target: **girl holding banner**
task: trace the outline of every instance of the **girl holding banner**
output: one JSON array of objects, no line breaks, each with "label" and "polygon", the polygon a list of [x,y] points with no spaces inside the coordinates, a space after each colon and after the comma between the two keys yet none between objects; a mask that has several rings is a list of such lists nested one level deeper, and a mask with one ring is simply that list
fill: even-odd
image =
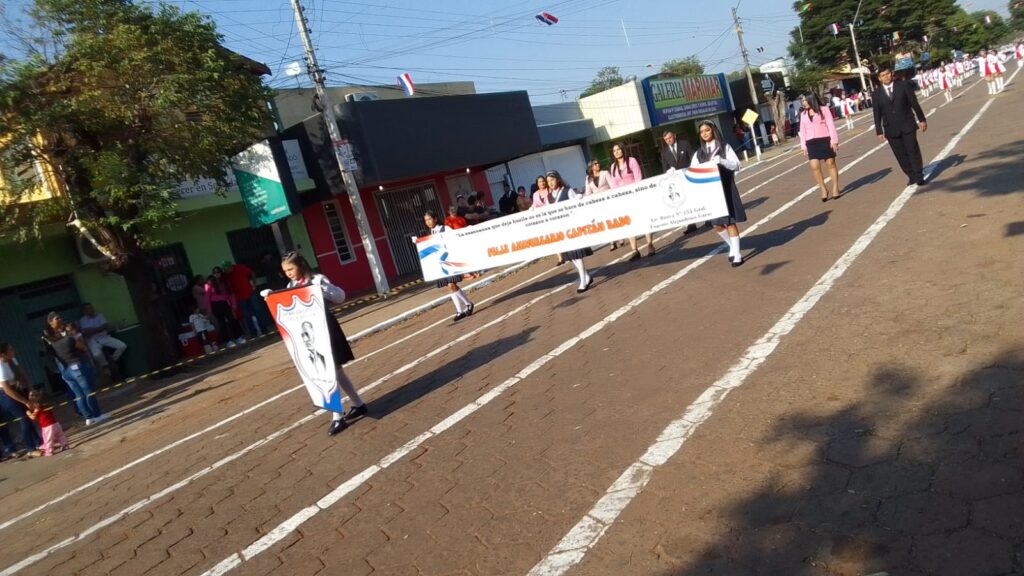
[{"label": "girl holding banner", "polygon": [[[614,143],[611,150],[612,160],[609,171],[612,189],[638,182],[644,178],[638,161],[633,157],[627,157],[623,143]],[[635,261],[641,257],[635,237],[629,237],[629,241],[632,253],[627,261]],[[645,237],[647,244],[647,256],[654,256],[653,235],[648,233]]]},{"label": "girl holding banner", "polygon": [[[554,204],[583,197],[565,183],[557,170],[551,170],[546,173],[547,186],[551,193]],[[577,293],[582,293],[587,291],[593,282],[584,265],[583,258],[594,253],[589,248],[565,252],[560,255],[563,259],[571,262],[578,272],[579,282]]]},{"label": "girl holding banner", "polygon": [[[338,385],[348,396],[354,406],[346,413],[331,412],[332,421],[327,434],[333,436],[348,427],[346,421],[367,414],[366,406],[352,382],[343,370],[343,365],[355,358],[348,341],[338,321],[325,305],[324,310],[327,317],[327,328],[336,371]],[[287,288],[292,288],[310,285],[322,288],[325,301],[337,304],[343,303],[346,296],[342,289],[334,285],[323,274],[315,274],[302,254],[298,252],[290,252],[282,258],[282,269],[289,282]]]},{"label": "girl holding banner", "polygon": [[[472,314],[474,310],[474,305],[468,298],[458,285],[465,277],[461,274],[442,278],[436,281],[437,288],[443,288],[447,286],[452,300],[455,306],[457,313],[453,320],[457,322]],[[424,213],[424,222],[430,234],[436,234],[446,231],[446,226],[438,221],[436,214],[433,211],[429,210]]]},{"label": "girl holding banner", "polygon": [[740,251],[740,241],[737,223],[746,221],[745,211],[735,181],[734,175],[741,167],[740,162],[731,146],[723,140],[717,125],[705,119],[698,127],[701,144],[691,160],[691,167],[708,162],[717,163],[729,215],[714,219],[709,222],[715,229],[729,248],[729,259],[732,266],[737,267],[743,265],[743,257]]}]

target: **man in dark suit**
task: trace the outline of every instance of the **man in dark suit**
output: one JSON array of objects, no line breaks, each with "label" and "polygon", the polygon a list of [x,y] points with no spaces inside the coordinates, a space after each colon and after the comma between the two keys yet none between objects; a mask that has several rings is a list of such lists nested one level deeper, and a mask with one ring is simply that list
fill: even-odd
[{"label": "man in dark suit", "polygon": [[[667,171],[671,168],[678,170],[682,170],[690,166],[692,155],[692,151],[688,143],[684,140],[677,140],[676,135],[673,131],[665,130],[662,137],[665,144],[662,148],[660,154],[660,160],[663,171]],[[691,233],[697,229],[697,224],[689,224],[683,234]]]},{"label": "man in dark suit", "polygon": [[914,84],[905,81],[893,82],[893,71],[887,67],[879,68],[878,77],[881,85],[873,94],[873,112],[876,131],[880,142],[887,140],[901,168],[909,176],[908,185],[914,184],[925,185],[923,174],[923,163],[917,136],[918,128],[923,132],[927,130],[926,117],[914,93]]},{"label": "man in dark suit", "polygon": [[312,324],[307,321],[302,323],[301,328],[301,338],[307,350],[307,362],[316,374],[325,373],[327,368],[325,356],[316,349],[314,337],[314,330]]}]

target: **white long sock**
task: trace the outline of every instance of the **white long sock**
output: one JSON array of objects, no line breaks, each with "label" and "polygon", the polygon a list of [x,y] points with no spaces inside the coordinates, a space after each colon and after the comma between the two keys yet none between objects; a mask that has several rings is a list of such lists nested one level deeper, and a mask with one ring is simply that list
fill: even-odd
[{"label": "white long sock", "polygon": [[360,396],[357,390],[351,381],[342,369],[339,368],[337,372],[337,378],[340,388],[349,398],[354,406],[358,407],[364,405],[364,401]]},{"label": "white long sock", "polygon": [[1005,86],[1005,81],[1003,77],[998,77],[997,79],[998,91],[1001,92],[1004,90]]},{"label": "white long sock", "polygon": [[737,260],[740,255],[740,236],[729,236],[730,252],[729,256],[731,260]]},{"label": "white long sock", "polygon": [[579,277],[579,288],[585,288],[589,277],[587,273],[582,259],[575,259],[570,261],[577,270]]},{"label": "white long sock", "polygon": [[721,237],[723,241],[730,250],[731,252],[731,242],[730,237],[727,230],[718,231],[719,236]]},{"label": "white long sock", "polygon": [[468,298],[463,290],[460,288],[455,294],[463,304],[465,308],[469,309],[468,308],[472,303]]},{"label": "white long sock", "polygon": [[457,292],[450,294],[450,296],[453,302],[458,313],[462,313],[464,310],[464,305],[459,297]]}]

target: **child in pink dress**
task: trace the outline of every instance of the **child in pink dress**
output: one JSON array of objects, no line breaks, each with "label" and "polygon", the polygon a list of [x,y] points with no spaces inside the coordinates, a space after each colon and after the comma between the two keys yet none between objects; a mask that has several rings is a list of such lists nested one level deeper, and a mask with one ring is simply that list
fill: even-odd
[{"label": "child in pink dress", "polygon": [[34,420],[41,429],[42,437],[42,444],[41,448],[45,456],[51,456],[59,445],[60,451],[67,450],[69,446],[65,433],[56,418],[51,407],[47,407],[42,404],[43,397],[40,390],[31,390],[28,397],[29,403],[27,414],[30,419]]}]

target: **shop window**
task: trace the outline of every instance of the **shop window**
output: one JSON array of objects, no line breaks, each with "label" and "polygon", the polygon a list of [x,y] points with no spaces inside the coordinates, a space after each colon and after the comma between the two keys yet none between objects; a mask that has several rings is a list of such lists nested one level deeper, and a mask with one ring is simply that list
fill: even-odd
[{"label": "shop window", "polygon": [[324,203],[324,209],[326,220],[328,225],[341,263],[347,263],[355,260],[354,253],[347,232],[345,224],[337,205],[335,201]]}]

